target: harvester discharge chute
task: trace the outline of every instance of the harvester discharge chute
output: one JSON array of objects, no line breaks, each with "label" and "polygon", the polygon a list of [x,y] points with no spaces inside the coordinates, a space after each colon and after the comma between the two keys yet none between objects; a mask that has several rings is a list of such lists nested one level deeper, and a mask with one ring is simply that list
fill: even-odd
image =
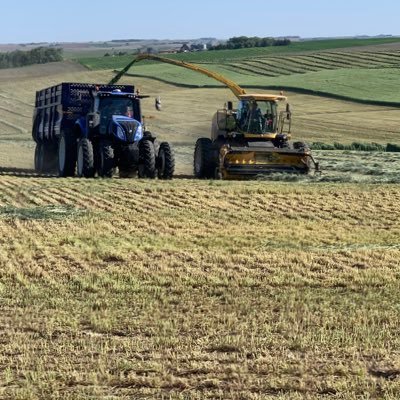
[{"label": "harvester discharge chute", "polygon": [[[293,172],[307,174],[313,169],[318,171],[319,165],[315,161],[308,146],[303,142],[291,142],[292,111],[286,97],[282,95],[260,94],[249,94],[242,88],[234,82],[217,73],[200,66],[168,58],[147,54],[140,54],[113,78],[110,84],[115,84],[130,68],[136,62],[147,59],[163,62],[190,69],[206,75],[226,85],[238,99],[238,106],[234,108],[232,102],[228,101],[223,109],[217,111],[213,116],[211,130],[211,138],[202,137],[197,140],[194,153],[194,173],[197,178],[211,178],[238,179],[276,172]],[[283,110],[278,110],[281,102],[287,103]]]}]

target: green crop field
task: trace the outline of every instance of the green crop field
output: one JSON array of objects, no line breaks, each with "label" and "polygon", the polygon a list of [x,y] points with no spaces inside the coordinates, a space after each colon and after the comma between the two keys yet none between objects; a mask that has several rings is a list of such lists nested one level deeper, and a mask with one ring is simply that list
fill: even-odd
[{"label": "green crop field", "polygon": [[[400,153],[337,151],[314,151],[323,173],[310,176],[274,175],[247,182],[203,181],[190,179],[194,143],[199,136],[209,136],[211,116],[228,100],[235,100],[231,92],[222,87],[191,88],[174,84],[215,85],[212,81],[187,71],[153,63],[138,65],[141,76],[125,76],[121,82],[134,84],[151,98],[142,100],[147,128],[174,145],[177,163],[177,178],[171,181],[114,178],[110,180],[40,177],[32,173],[34,146],[30,134],[35,91],[63,81],[103,83],[113,78],[112,68],[92,71],[74,63],[67,62],[0,71],[0,399],[239,399],[400,398],[399,309],[400,270],[399,213]],[[296,140],[330,143],[400,143],[400,112],[398,107],[366,104],[288,91],[293,110],[293,135]],[[294,79],[298,75],[321,88],[307,76],[333,74],[355,87],[366,70],[377,99],[385,99],[380,85],[397,83],[395,68],[379,64],[385,59],[380,52],[377,68],[368,70],[353,63],[352,68],[315,71],[262,79]],[[212,68],[226,68],[239,79],[258,79],[254,74],[242,74],[214,63]],[[162,96],[162,112],[154,110],[154,96]],[[175,84],[152,79],[156,73]],[[252,65],[253,61],[238,60],[242,67]],[[286,71],[295,66],[287,58]],[[378,80],[382,70],[391,73]],[[266,91],[262,83],[256,91]],[[311,60],[303,55],[304,65]]]},{"label": "green crop field", "polygon": [[[224,63],[228,61],[240,60],[250,58],[260,58],[272,56],[279,56],[300,53],[318,52],[327,50],[338,49],[367,48],[372,46],[374,52],[377,46],[384,49],[387,48],[391,49],[392,46],[398,47],[400,44],[400,38],[384,38],[382,39],[343,39],[321,40],[298,42],[294,42],[287,46],[277,46],[258,48],[250,48],[231,50],[220,50],[201,52],[170,54],[166,55],[170,58],[191,62],[204,63]],[[132,57],[131,55],[127,55],[119,57],[98,57],[94,56],[86,57],[81,54],[78,58],[80,62],[94,69],[102,69],[121,68],[127,64]]]},{"label": "green crop field", "polygon": [[[187,53],[167,55],[168,57],[200,64],[213,71],[218,72],[247,88],[269,88],[291,90],[337,97],[344,99],[375,103],[384,102],[400,104],[400,73],[400,43],[398,39],[382,40],[375,39],[359,40],[341,40],[317,41],[294,43],[289,46],[232,50],[227,50]],[[209,78],[190,71],[186,71],[174,66],[147,61],[143,61],[131,67],[129,74],[140,77],[150,77],[172,84],[203,87],[219,87],[218,83]],[[80,58],[80,63],[93,70],[106,69],[120,69],[132,61],[133,55],[118,57]]]}]

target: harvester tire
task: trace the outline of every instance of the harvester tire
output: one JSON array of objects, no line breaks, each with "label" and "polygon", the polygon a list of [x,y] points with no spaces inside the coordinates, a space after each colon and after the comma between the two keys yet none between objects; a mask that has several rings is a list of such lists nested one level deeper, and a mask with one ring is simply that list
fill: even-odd
[{"label": "harvester tire", "polygon": [[196,142],[194,156],[194,173],[195,177],[200,179],[204,178],[209,179],[214,178],[217,165],[216,161],[214,159],[214,152],[212,140],[208,138],[199,138]]},{"label": "harvester tire", "polygon": [[156,176],[156,161],[154,145],[152,141],[148,140],[141,140],[139,147],[139,159],[138,174],[139,178],[147,178],[154,179]]},{"label": "harvester tire", "polygon": [[77,149],[77,145],[75,137],[67,132],[62,132],[58,144],[58,172],[60,177],[66,177],[75,175],[76,161]]},{"label": "harvester tire", "polygon": [[88,138],[83,138],[78,141],[77,158],[77,175],[80,177],[93,178],[95,174],[94,159],[94,155],[92,142]]},{"label": "harvester tire", "polygon": [[114,161],[114,150],[110,142],[105,140],[99,142],[98,151],[98,173],[100,177],[106,178],[110,178],[113,176],[115,164]]},{"label": "harvester tire", "polygon": [[157,160],[158,178],[166,180],[172,179],[174,173],[175,167],[175,162],[174,153],[170,144],[166,142],[162,142],[159,147],[159,150]]}]

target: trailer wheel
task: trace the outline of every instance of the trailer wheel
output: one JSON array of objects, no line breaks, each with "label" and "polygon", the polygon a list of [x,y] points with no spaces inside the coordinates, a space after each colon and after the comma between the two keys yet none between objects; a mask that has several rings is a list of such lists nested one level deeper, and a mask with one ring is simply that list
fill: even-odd
[{"label": "trailer wheel", "polygon": [[75,137],[67,132],[62,132],[59,140],[58,147],[58,168],[59,176],[62,177],[75,176],[76,160],[76,149],[77,145]]},{"label": "trailer wheel", "polygon": [[98,171],[99,176],[107,178],[111,178],[114,172],[115,163],[114,160],[114,149],[109,141],[102,141],[99,143],[99,147],[98,162],[99,162]]},{"label": "trailer wheel", "polygon": [[158,179],[172,179],[174,173],[175,167],[175,160],[173,151],[169,143],[165,142],[162,142],[159,147],[159,150],[157,159]]},{"label": "trailer wheel", "polygon": [[39,143],[36,143],[34,158],[34,162],[35,170],[36,172],[41,173],[43,172],[44,164],[44,147],[42,143],[38,142]]},{"label": "trailer wheel", "polygon": [[77,175],[80,177],[91,178],[95,176],[94,159],[93,146],[91,141],[87,138],[83,138],[79,140],[77,148]]},{"label": "trailer wheel", "polygon": [[139,147],[139,157],[138,174],[140,178],[147,178],[154,179],[156,175],[156,163],[155,150],[152,141],[148,140],[141,140]]},{"label": "trailer wheel", "polygon": [[199,138],[196,142],[194,156],[194,174],[196,178],[207,178],[209,179],[214,177],[217,164],[214,158],[214,152],[212,140],[208,138]]},{"label": "trailer wheel", "polygon": [[38,142],[35,148],[34,163],[35,171],[38,173],[57,173],[57,153],[54,148],[50,145]]}]

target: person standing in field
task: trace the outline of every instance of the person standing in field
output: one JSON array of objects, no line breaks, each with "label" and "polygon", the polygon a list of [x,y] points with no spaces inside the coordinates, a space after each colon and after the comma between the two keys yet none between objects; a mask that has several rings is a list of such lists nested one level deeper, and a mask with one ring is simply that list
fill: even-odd
[{"label": "person standing in field", "polygon": [[161,111],[161,100],[159,96],[155,99],[155,108],[159,111]]}]

